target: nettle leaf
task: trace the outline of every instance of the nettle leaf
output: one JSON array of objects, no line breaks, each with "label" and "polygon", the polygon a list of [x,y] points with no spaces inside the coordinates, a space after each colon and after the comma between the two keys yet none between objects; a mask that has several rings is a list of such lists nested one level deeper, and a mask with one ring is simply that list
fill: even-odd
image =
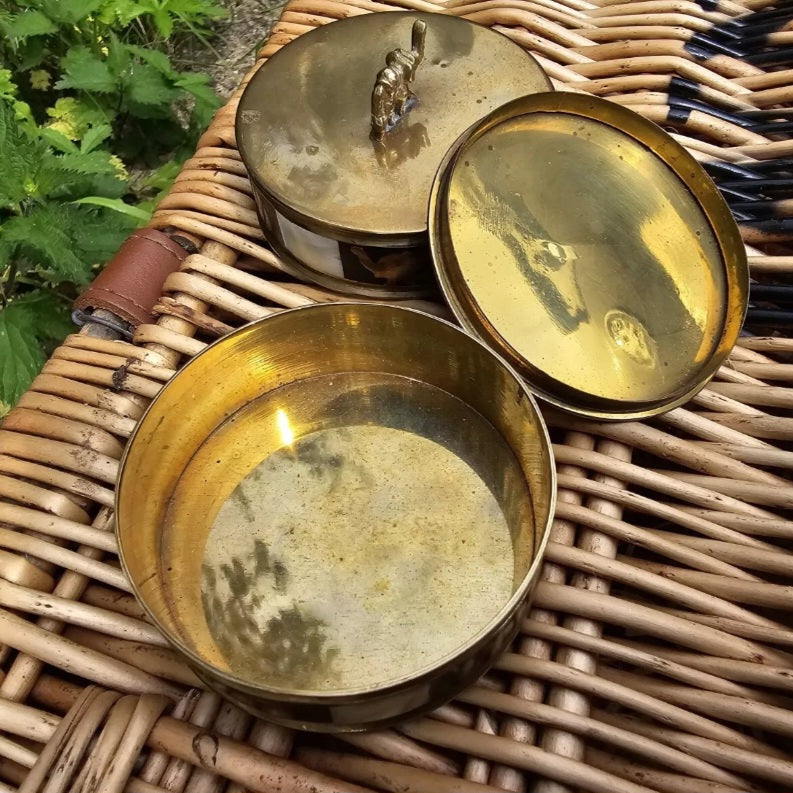
[{"label": "nettle leaf", "polygon": [[163,193],[170,188],[181,169],[182,165],[177,159],[173,159],[166,162],[161,165],[154,171],[145,177],[142,184],[146,188],[155,190],[159,193]]},{"label": "nettle leaf", "polygon": [[14,254],[16,259],[26,261],[26,270],[36,274],[38,279],[52,284],[69,283],[84,285],[90,281],[96,266],[105,263],[117,250],[136,225],[133,219],[107,209],[69,204],[50,204],[35,206],[27,215],[10,218],[0,228],[0,256]]},{"label": "nettle leaf", "polygon": [[133,66],[125,85],[125,94],[129,101],[137,105],[155,106],[161,108],[164,113],[170,113],[170,104],[178,96],[178,92],[171,83],[160,71],[146,63],[140,63]]},{"label": "nettle leaf", "polygon": [[135,219],[115,211],[103,208],[94,208],[87,206],[67,206],[71,220],[75,249],[85,262],[89,262],[91,266],[104,263],[113,256],[121,245],[138,224]]},{"label": "nettle leaf", "polygon": [[51,75],[46,69],[37,69],[31,71],[29,76],[31,89],[45,91],[50,87],[51,81]]},{"label": "nettle leaf", "polygon": [[12,100],[17,96],[18,88],[14,82],[12,72],[8,69],[0,69],[0,98]]},{"label": "nettle leaf", "polygon": [[211,0],[165,0],[162,4],[163,10],[187,24],[200,24],[206,21],[227,18],[229,13],[222,5]]},{"label": "nettle leaf", "polygon": [[116,24],[119,28],[124,28],[144,13],[144,10],[136,0],[105,0],[98,12],[98,17],[101,22],[109,26]]},{"label": "nettle leaf", "polygon": [[129,172],[124,163],[119,156],[114,154],[110,156],[110,162],[115,166],[115,174],[118,179],[129,180]]},{"label": "nettle leaf", "polygon": [[91,152],[103,143],[112,133],[112,129],[109,124],[103,124],[87,130],[80,143],[80,151],[86,153]]},{"label": "nettle leaf", "polygon": [[148,13],[151,15],[158,32],[165,39],[169,38],[173,30],[173,19],[166,11],[149,3]]},{"label": "nettle leaf", "polygon": [[85,46],[76,46],[71,48],[61,60],[63,75],[54,87],[59,89],[70,88],[98,93],[110,93],[118,90],[118,84],[107,63],[96,56]]},{"label": "nettle leaf", "polygon": [[11,106],[16,120],[31,128],[35,126],[35,122],[28,104],[17,99],[18,87],[13,81],[11,71],[7,69],[0,69],[0,101],[4,100]]},{"label": "nettle leaf", "polygon": [[108,175],[95,175],[79,180],[75,179],[68,189],[58,196],[65,201],[72,201],[87,195],[95,195],[115,199],[121,198],[129,192],[127,181]]},{"label": "nettle leaf", "polygon": [[69,333],[74,331],[68,304],[50,291],[34,290],[17,296],[6,306],[0,310],[0,417],[3,412],[3,402],[7,406],[14,403],[30,385],[43,364],[47,353]]},{"label": "nettle leaf", "polygon": [[75,25],[96,11],[102,4],[101,0],[39,0],[38,6],[49,18],[62,25]]},{"label": "nettle leaf", "polygon": [[30,9],[18,14],[10,15],[2,24],[3,33],[10,38],[22,41],[33,36],[55,33],[58,29],[56,25],[47,15],[36,9]]},{"label": "nettle leaf", "polygon": [[[37,177],[40,196],[67,199],[73,197],[76,189],[81,186],[85,189],[90,189],[96,177],[103,177],[118,182],[121,189],[126,185],[126,178],[121,175],[114,157],[105,151],[83,152],[78,150],[70,153],[56,154],[49,152],[42,158]],[[116,195],[119,191],[112,189],[111,194]]]},{"label": "nettle leaf", "polygon": [[37,317],[35,309],[20,299],[0,309],[0,402],[12,404],[26,391],[44,363],[44,355],[34,331]]},{"label": "nettle leaf", "polygon": [[192,95],[195,101],[193,111],[193,117],[197,126],[201,128],[208,126],[217,109],[221,106],[222,101],[210,84],[209,77],[203,74],[195,74],[185,73],[180,75],[175,84],[180,88]]},{"label": "nettle leaf", "polygon": [[54,106],[47,109],[47,113],[53,120],[47,127],[57,130],[74,141],[81,140],[87,133],[90,127],[108,124],[112,121],[112,117],[102,108],[91,102],[73,97],[64,97],[57,100]]},{"label": "nettle leaf", "polygon": [[16,118],[13,110],[6,100],[0,98],[0,163],[2,163],[2,179],[0,179],[0,206],[16,206],[35,189],[34,176],[42,155],[45,150],[43,144],[33,140],[25,134]]},{"label": "nettle leaf", "polygon": [[84,152],[82,151],[74,154],[65,154],[54,158],[55,166],[61,170],[79,173],[84,175],[97,174],[117,174],[117,168],[108,152],[100,151]]},{"label": "nettle leaf", "polygon": [[176,77],[177,75],[167,54],[161,51],[146,48],[134,45],[128,45],[127,50],[156,69],[162,74],[167,77]]},{"label": "nettle leaf", "polygon": [[44,127],[40,129],[41,139],[58,152],[65,153],[74,153],[79,151],[78,147],[71,139],[54,127]]},{"label": "nettle leaf", "polygon": [[33,208],[28,215],[10,218],[0,228],[0,242],[7,247],[15,244],[30,260],[40,262],[42,271],[52,283],[71,282],[83,284],[90,280],[90,265],[81,260],[74,252],[74,245],[68,224],[69,219],[59,206],[41,205]]},{"label": "nettle leaf", "polygon": [[33,36],[19,42],[16,47],[14,63],[18,72],[25,72],[41,64],[44,60],[48,53],[47,46],[47,38],[44,36]]},{"label": "nettle leaf", "polygon": [[15,297],[11,305],[22,304],[27,310],[33,314],[35,321],[33,329],[36,336],[40,341],[54,341],[59,342],[68,334],[74,330],[68,304],[51,291],[35,290]]},{"label": "nettle leaf", "polygon": [[121,84],[127,78],[131,63],[130,50],[128,46],[120,42],[117,37],[113,34],[110,38],[107,55],[107,65],[117,84]]},{"label": "nettle leaf", "polygon": [[115,175],[103,174],[85,175],[73,173],[66,173],[60,177],[57,183],[50,186],[50,190],[47,196],[49,200],[67,203],[74,201],[86,195],[97,195],[109,198],[120,198],[129,192],[128,182]]}]

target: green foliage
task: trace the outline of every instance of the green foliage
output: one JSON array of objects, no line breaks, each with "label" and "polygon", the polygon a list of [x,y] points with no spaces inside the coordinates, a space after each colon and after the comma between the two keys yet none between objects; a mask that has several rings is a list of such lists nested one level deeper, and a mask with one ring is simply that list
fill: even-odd
[{"label": "green foliage", "polygon": [[5,35],[14,40],[22,41],[33,36],[57,32],[57,25],[42,12],[34,9],[30,9],[9,17],[3,26]]},{"label": "green foliage", "polygon": [[54,293],[40,290],[33,290],[23,294],[0,311],[0,392],[0,413],[4,404],[9,405],[16,401],[39,371],[47,354],[72,328],[66,306]]},{"label": "green foliage", "polygon": [[[105,151],[88,150],[63,137],[73,151],[62,152],[50,146],[36,126],[25,130],[16,116],[9,100],[0,100],[0,159],[5,165],[0,185],[0,403],[12,404],[27,387],[43,361],[47,346],[68,332],[68,305],[76,290],[90,281],[96,268],[111,256],[138,222],[147,220],[147,213],[132,218],[102,203],[117,200],[116,194],[126,189],[126,178],[121,176],[111,154]],[[102,184],[108,185],[110,196],[96,197],[92,203],[82,198],[87,190],[102,189]]]},{"label": "green foliage", "polygon": [[69,331],[69,303],[136,226],[146,224],[159,196],[165,192],[220,103],[206,75],[181,71],[168,57],[175,37],[206,36],[209,25],[227,14],[216,0],[0,0],[0,129],[0,416],[27,388],[53,346]]},{"label": "green foliage", "polygon": [[29,106],[25,103],[17,100],[17,86],[13,83],[11,71],[7,69],[0,69],[0,100],[5,100],[9,102],[13,110],[17,120],[30,124],[34,123]]}]

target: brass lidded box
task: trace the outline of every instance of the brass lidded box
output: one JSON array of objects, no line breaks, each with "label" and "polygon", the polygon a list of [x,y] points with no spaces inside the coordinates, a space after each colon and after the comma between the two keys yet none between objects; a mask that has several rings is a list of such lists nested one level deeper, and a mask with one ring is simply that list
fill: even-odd
[{"label": "brass lidded box", "polygon": [[280,50],[255,73],[240,99],[236,124],[236,142],[250,176],[266,238],[294,275],[346,294],[401,297],[424,295],[434,288],[434,275],[427,245],[427,204],[432,181],[440,162],[457,137],[493,109],[525,94],[550,90],[550,81],[532,56],[500,33],[453,16],[413,12],[392,12],[357,16],[315,28]]}]

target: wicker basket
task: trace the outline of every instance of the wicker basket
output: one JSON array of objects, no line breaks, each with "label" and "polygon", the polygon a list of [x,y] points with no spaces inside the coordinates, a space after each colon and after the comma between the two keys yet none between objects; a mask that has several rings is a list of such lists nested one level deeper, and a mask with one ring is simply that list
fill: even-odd
[{"label": "wicker basket", "polygon": [[[793,101],[792,6],[757,0],[646,0],[485,0],[481,2],[402,0],[397,7],[455,14],[494,27],[537,55],[558,89],[589,92],[629,106],[671,130],[714,176],[739,218],[755,281],[749,329],[713,382],[688,405],[648,422],[605,424],[544,411],[555,439],[560,489],[554,533],[532,611],[515,645],[478,684],[428,717],[390,731],[330,738],[299,734],[255,720],[205,689],[146,622],[118,565],[112,528],[114,482],[124,443],[149,400],[183,362],[235,326],[288,306],[338,299],[333,293],[284,279],[259,230],[249,184],[233,140],[237,95],[221,110],[151,222],[194,250],[165,281],[152,321],[137,325],[131,342],[88,329],[65,340],[0,431],[0,791],[151,792],[395,791],[469,793],[501,790],[702,793],[793,791],[793,632],[787,615],[793,603],[793,484],[793,363],[788,292],[776,288],[793,274],[793,141],[787,130]],[[258,62],[309,29],[342,17],[397,8],[370,0],[295,0],[287,6]]]}]

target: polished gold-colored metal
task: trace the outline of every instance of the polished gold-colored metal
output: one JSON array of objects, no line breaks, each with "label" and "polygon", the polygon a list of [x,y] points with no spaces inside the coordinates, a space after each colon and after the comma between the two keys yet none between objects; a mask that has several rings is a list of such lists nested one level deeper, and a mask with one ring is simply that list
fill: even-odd
[{"label": "polished gold-colored metal", "polygon": [[533,400],[520,378],[484,345],[452,325],[419,312],[373,304],[324,304],[282,312],[240,329],[199,354],[164,387],[139,424],[125,453],[118,482],[116,528],[122,562],[141,604],[177,650],[209,685],[258,716],[295,727],[334,732],[382,726],[436,707],[479,676],[513,638],[539,570],[554,504],[554,468],[546,430]]},{"label": "polished gold-colored metal", "polygon": [[584,95],[553,93],[519,99],[493,112],[451,149],[434,184],[430,210],[431,244],[439,278],[449,303],[462,324],[497,350],[524,375],[533,391],[555,405],[584,415],[617,419],[647,417],[684,403],[706,383],[729,353],[739,333],[747,302],[748,270],[741,237],[727,205],[699,164],[663,130],[622,106]]},{"label": "polished gold-colored metal", "polygon": [[388,132],[393,130],[419,100],[410,89],[410,84],[414,81],[417,68],[424,58],[426,22],[422,20],[416,20],[413,24],[411,36],[411,49],[407,51],[401,48],[393,49],[386,57],[386,66],[378,73],[372,95],[372,121],[371,136],[376,140],[382,142]]},{"label": "polished gold-colored metal", "polygon": [[[464,130],[501,104],[528,93],[550,90],[550,81],[535,60],[519,46],[500,33],[456,17],[419,12],[360,15],[318,27],[277,52],[254,75],[240,99],[235,138],[257,194],[292,222],[316,234],[357,245],[401,247],[426,243],[428,197],[435,172],[446,151]],[[372,79],[382,67],[383,51],[409,40],[416,21],[427,24],[423,61],[411,88],[420,99],[408,115],[382,142],[371,139]]]}]

